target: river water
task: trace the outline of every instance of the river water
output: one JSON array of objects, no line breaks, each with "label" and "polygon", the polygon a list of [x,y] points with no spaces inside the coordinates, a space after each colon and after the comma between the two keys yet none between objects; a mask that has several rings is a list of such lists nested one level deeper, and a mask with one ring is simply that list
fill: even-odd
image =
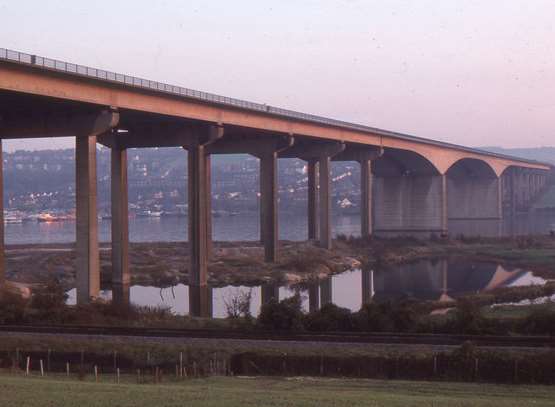
[{"label": "river water", "polygon": [[[518,217],[513,221],[486,220],[482,221],[449,221],[449,228],[451,236],[469,235],[495,236],[517,234],[547,234],[555,223],[555,212]],[[27,222],[19,224],[5,224],[5,238],[7,244],[62,243],[75,242],[75,221],[47,223]],[[136,242],[165,241],[187,241],[187,217],[138,217],[129,220],[130,240]],[[213,217],[213,235],[215,240],[224,241],[234,241],[257,240],[259,236],[259,217],[257,213],[242,213],[235,216]],[[307,217],[299,214],[293,215],[284,213],[279,216],[279,238],[286,240],[305,240],[307,236]],[[332,216],[333,234],[360,235],[360,221],[358,215]],[[110,241],[110,220],[99,220],[99,241]]]}]

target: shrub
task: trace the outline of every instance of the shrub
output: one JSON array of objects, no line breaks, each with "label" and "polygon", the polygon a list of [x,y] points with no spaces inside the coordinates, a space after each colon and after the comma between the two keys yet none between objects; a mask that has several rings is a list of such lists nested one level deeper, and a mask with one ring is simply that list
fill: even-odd
[{"label": "shrub", "polygon": [[296,331],[303,330],[303,315],[301,306],[302,304],[300,294],[298,293],[291,297],[278,302],[274,299],[261,307],[261,310],[257,320],[259,326],[266,329],[270,329],[276,331]]},{"label": "shrub", "polygon": [[16,324],[25,322],[26,314],[26,309],[28,301],[24,299],[19,295],[9,291],[5,288],[0,289],[0,324]]},{"label": "shrub", "polygon": [[521,322],[519,329],[522,333],[529,334],[548,335],[555,336],[555,310],[551,309],[551,304],[548,306],[542,306],[535,309]]},{"label": "shrub", "polygon": [[250,311],[252,299],[252,288],[247,292],[239,291],[224,300],[227,316],[232,319],[237,319],[242,317],[248,320],[252,319],[251,311]]},{"label": "shrub", "polygon": [[339,307],[331,303],[326,304],[320,309],[309,314],[305,318],[305,327],[311,331],[349,331],[353,330],[353,315],[349,309]]},{"label": "shrub", "polygon": [[60,282],[54,278],[47,282],[44,286],[35,289],[32,294],[30,304],[32,318],[41,322],[62,322],[65,314],[67,310],[66,303],[68,296]]},{"label": "shrub", "polygon": [[402,332],[415,331],[417,324],[417,314],[412,301],[401,300],[403,301],[393,302],[391,301],[380,303],[373,302],[365,305],[356,313],[355,318],[357,329],[364,331],[391,331]]}]

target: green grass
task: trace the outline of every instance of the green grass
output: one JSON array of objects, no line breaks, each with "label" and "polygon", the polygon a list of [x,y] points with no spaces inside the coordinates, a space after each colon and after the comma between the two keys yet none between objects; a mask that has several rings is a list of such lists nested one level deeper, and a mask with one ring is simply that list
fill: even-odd
[{"label": "green grass", "polygon": [[0,406],[54,406],[58,407],[75,406],[83,407],[90,406],[149,406],[207,406],[333,406],[337,407],[368,406],[428,406],[456,407],[516,406],[532,405],[537,406],[555,406],[555,388],[543,386],[511,386],[432,382],[416,382],[303,378],[285,379],[261,378],[220,378],[200,379],[164,384],[134,384],[131,377],[125,377],[126,383],[119,384],[103,382],[77,381],[59,378],[29,378],[10,376],[0,376]]}]

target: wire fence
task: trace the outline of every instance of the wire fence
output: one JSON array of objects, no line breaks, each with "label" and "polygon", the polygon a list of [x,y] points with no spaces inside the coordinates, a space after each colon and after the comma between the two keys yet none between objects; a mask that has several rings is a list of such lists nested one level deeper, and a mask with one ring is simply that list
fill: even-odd
[{"label": "wire fence", "polygon": [[120,375],[135,376],[138,383],[158,383],[164,380],[181,380],[200,377],[245,375],[250,376],[298,376],[363,378],[401,380],[425,380],[504,383],[555,384],[555,361],[553,355],[541,354],[525,357],[491,352],[469,357],[463,357],[448,353],[439,353],[431,355],[412,355],[357,356],[260,354],[248,352],[231,355],[221,352],[216,352],[200,355],[194,352],[177,352],[174,356],[161,356],[147,352],[143,355],[135,354],[132,359],[115,351],[102,353],[96,352],[28,351],[17,349],[9,352],[0,352],[0,368],[15,375],[32,376],[64,375],[68,377],[83,379],[94,377],[95,381],[119,380]]}]

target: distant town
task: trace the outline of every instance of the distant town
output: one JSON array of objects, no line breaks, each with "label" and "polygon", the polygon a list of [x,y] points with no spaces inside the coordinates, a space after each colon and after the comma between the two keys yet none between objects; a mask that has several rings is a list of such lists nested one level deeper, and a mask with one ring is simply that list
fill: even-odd
[{"label": "distant town", "polygon": [[[6,223],[17,223],[25,221],[47,221],[70,220],[74,218],[75,204],[75,161],[73,149],[18,151],[3,154],[5,185],[4,193],[5,219]],[[129,201],[131,216],[185,216],[187,212],[187,177],[186,170],[187,160],[185,151],[178,148],[161,148],[157,149],[132,149],[128,151]],[[249,155],[218,155],[212,157],[212,204],[214,216],[232,216],[240,211],[258,211],[259,203],[259,160]],[[307,189],[306,162],[295,159],[284,159],[279,161],[279,203],[281,211],[292,212],[306,211]],[[335,211],[344,213],[357,212],[360,200],[358,163],[337,162],[332,164],[333,188],[332,203]],[[99,216],[110,218],[110,150],[102,147],[97,152]]]}]

